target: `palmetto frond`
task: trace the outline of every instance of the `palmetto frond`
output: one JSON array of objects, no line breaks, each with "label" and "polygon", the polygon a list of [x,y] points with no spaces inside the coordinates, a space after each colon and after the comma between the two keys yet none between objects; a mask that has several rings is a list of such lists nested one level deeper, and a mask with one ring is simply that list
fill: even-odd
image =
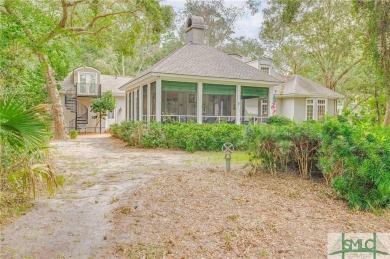
[{"label": "palmetto frond", "polygon": [[43,118],[40,116],[42,107],[36,107],[29,109],[24,109],[24,104],[19,101],[7,100],[0,102],[0,140],[3,145],[7,144],[15,149],[22,150],[26,150],[39,148],[47,142],[48,138],[47,125]]}]

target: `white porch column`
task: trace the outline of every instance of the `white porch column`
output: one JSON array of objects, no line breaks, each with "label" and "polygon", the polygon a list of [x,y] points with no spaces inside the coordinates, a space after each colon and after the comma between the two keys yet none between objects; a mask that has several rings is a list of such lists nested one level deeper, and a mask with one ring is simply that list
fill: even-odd
[{"label": "white porch column", "polygon": [[241,85],[236,85],[236,116],[236,124],[239,125],[241,124]]},{"label": "white porch column", "polygon": [[137,106],[138,94],[138,89],[134,91],[134,105],[133,103],[134,109],[134,121],[138,121],[138,117],[137,114],[138,110]]},{"label": "white porch column", "polygon": [[150,116],[151,114],[151,86],[149,82],[147,85],[147,122],[150,122],[151,118]]},{"label": "white porch column", "polygon": [[203,83],[199,82],[197,86],[197,123],[202,124],[203,106]]},{"label": "white porch column", "polygon": [[161,115],[162,93],[162,88],[161,79],[162,78],[158,77],[156,83],[156,120],[157,122],[161,122]]},{"label": "white porch column", "polygon": [[130,95],[130,106],[129,104],[130,112],[130,116],[129,116],[131,121],[133,121],[134,117],[133,116],[133,110],[134,98],[133,93],[135,92],[131,91],[129,95]]},{"label": "white porch column", "polygon": [[139,95],[139,105],[138,110],[139,108],[138,112],[139,110],[139,121],[143,121],[143,86],[141,86],[138,93]]},{"label": "white porch column", "polygon": [[[274,94],[274,88],[272,87],[269,88],[268,104],[268,117],[272,116],[273,115],[272,106],[274,96],[275,92]],[[276,106],[276,98],[275,100],[275,108]]]},{"label": "white porch column", "polygon": [[[128,111],[129,113],[128,108],[128,99],[129,93],[127,92],[125,92],[125,121],[126,121],[130,120],[128,118]],[[115,116],[115,122],[116,120],[117,116],[116,118]]]}]

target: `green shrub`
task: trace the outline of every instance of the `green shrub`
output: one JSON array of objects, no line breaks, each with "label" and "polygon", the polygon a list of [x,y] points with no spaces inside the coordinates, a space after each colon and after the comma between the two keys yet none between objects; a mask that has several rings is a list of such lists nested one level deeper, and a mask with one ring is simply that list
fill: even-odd
[{"label": "green shrub", "polygon": [[148,124],[144,122],[124,122],[119,125],[117,124],[111,126],[110,130],[113,136],[121,139],[129,144],[127,145],[150,148],[167,148],[180,149],[192,152],[197,151],[217,151],[221,150],[223,144],[227,142],[233,143],[236,149],[243,149],[244,145],[242,138],[244,126],[229,124],[207,124],[185,123],[165,123],[165,124],[153,122]]},{"label": "green shrub", "polygon": [[320,167],[325,178],[341,196],[347,199],[351,207],[362,209],[366,209],[385,208],[390,206],[390,128],[367,127],[352,125],[345,122],[340,122],[332,118],[328,118],[323,125],[323,133],[324,137],[321,149]]},{"label": "green shrub", "polygon": [[295,163],[298,168],[299,173],[302,178],[310,178],[312,173],[315,169],[315,167],[318,162],[318,157],[317,153],[320,147],[321,143],[321,128],[319,123],[313,122],[304,122],[297,125],[290,126],[291,131],[292,151],[292,159]]},{"label": "green shrub", "polygon": [[250,163],[255,170],[263,169],[268,170],[272,175],[283,169],[286,170],[289,159],[290,158],[292,142],[290,137],[291,135],[288,127],[269,125],[248,125],[248,126],[245,132],[245,140],[248,144],[248,148],[250,155]]},{"label": "green shrub", "polygon": [[170,148],[186,150],[192,152],[198,150],[213,151],[219,151],[225,142],[232,142],[236,149],[244,149],[250,152],[250,163],[255,170],[264,169],[273,174],[290,169],[295,171],[303,178],[310,178],[313,172],[320,169],[326,182],[332,185],[339,195],[347,200],[351,207],[362,209],[372,209],[390,207],[390,129],[369,126],[365,124],[353,125],[343,118],[338,118],[326,118],[322,123],[311,121],[298,124],[292,123],[285,124],[251,125],[244,126],[227,124],[162,123],[125,122],[121,124],[112,125],[110,130],[114,136],[122,139],[132,146],[155,148]]},{"label": "green shrub", "polygon": [[287,125],[258,125],[248,126],[245,136],[245,140],[249,143],[248,148],[250,152],[252,166],[256,169],[262,168],[267,170],[273,174],[282,170],[286,171],[289,163],[291,168],[297,168],[301,177],[306,178],[310,177],[312,169],[317,162],[317,152],[320,146],[321,134],[320,127],[318,123],[305,122],[298,125],[294,123]]},{"label": "green shrub", "polygon": [[290,119],[286,117],[279,115],[269,116],[267,123],[271,125],[290,125],[295,123]]},{"label": "green shrub", "polygon": [[74,129],[69,132],[71,134],[69,134],[71,139],[76,139],[78,136],[78,134],[77,130]]}]

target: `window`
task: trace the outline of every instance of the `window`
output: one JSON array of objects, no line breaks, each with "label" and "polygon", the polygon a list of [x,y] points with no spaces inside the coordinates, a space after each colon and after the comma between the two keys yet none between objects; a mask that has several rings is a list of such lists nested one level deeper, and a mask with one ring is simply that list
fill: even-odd
[{"label": "window", "polygon": [[261,102],[261,115],[259,116],[266,117],[267,117],[268,113],[268,100],[266,99],[262,99]]},{"label": "window", "polygon": [[317,120],[322,120],[324,118],[326,111],[326,100],[324,99],[318,99],[317,102],[318,109],[317,116]]},{"label": "window", "polygon": [[114,111],[108,111],[107,116],[108,119],[114,119]]},{"label": "window", "polygon": [[96,88],[97,78],[96,73],[83,73],[79,74],[79,83],[78,92],[79,94],[92,95],[96,95],[97,93],[97,86]]},{"label": "window", "polygon": [[306,120],[322,120],[324,117],[326,113],[327,101],[326,99],[307,99],[306,102]]},{"label": "window", "polygon": [[269,74],[269,72],[270,68],[268,67],[260,67],[260,69],[261,71],[266,73]]},{"label": "window", "polygon": [[314,118],[314,104],[313,99],[308,99],[306,102],[306,119],[309,120],[313,120]]}]

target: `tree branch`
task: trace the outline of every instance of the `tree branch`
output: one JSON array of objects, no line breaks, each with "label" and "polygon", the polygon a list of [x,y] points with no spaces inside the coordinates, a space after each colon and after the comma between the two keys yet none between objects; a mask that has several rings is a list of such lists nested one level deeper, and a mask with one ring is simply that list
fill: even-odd
[{"label": "tree branch", "polygon": [[68,7],[75,7],[77,4],[82,3],[87,1],[85,0],[79,0],[72,2],[66,2],[65,0],[61,0],[62,12],[62,17],[58,25],[49,33],[45,37],[40,40],[41,44],[43,42],[47,42],[49,41],[56,36],[61,28],[65,28],[68,20]]},{"label": "tree branch", "polygon": [[356,65],[361,62],[363,58],[361,58],[359,59],[354,62],[339,75],[335,81],[336,82],[337,82],[346,74]]},{"label": "tree branch", "polygon": [[104,26],[95,31],[91,31],[85,30],[79,31],[74,34],[78,35],[93,35],[97,34],[103,30],[108,28],[110,26]]},{"label": "tree branch", "polygon": [[100,28],[94,31],[89,31],[95,24],[98,20],[108,17],[117,15],[126,14],[134,14],[138,11],[140,10],[136,9],[136,10],[129,11],[131,10],[114,12],[102,14],[96,16],[87,24],[83,27],[64,27],[62,28],[77,35],[85,34],[89,34],[91,35],[96,34],[109,27],[108,25]]}]

